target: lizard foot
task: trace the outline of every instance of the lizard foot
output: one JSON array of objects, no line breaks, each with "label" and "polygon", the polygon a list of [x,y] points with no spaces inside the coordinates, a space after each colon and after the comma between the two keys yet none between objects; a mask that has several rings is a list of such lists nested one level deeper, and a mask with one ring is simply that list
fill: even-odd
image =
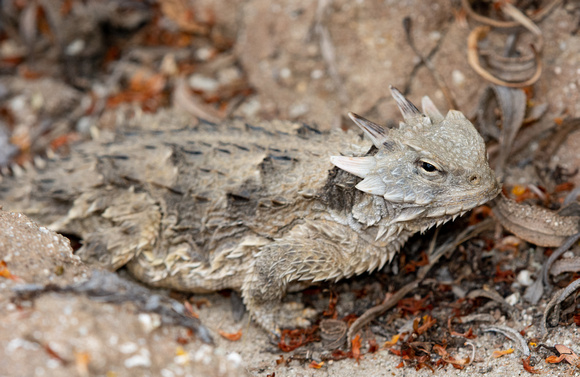
[{"label": "lizard foot", "polygon": [[305,308],[302,303],[294,302],[290,302],[276,305],[269,303],[261,305],[251,305],[249,308],[255,321],[259,324],[272,335],[279,339],[282,328],[305,328],[310,326],[318,314],[317,311],[311,308]]},{"label": "lizard foot", "polygon": [[278,319],[279,323],[284,325],[282,327],[291,328],[305,328],[310,327],[313,321],[317,318],[318,313],[315,309],[311,308],[305,308],[303,303],[298,302],[290,302],[286,303],[283,303],[280,312]]}]

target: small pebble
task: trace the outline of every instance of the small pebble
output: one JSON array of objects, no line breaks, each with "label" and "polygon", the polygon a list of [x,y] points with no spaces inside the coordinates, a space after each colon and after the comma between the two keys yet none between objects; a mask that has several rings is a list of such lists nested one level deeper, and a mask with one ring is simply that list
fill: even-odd
[{"label": "small pebble", "polygon": [[517,281],[523,286],[531,286],[534,282],[535,281],[531,278],[531,274],[530,271],[526,270],[521,270],[517,276]]},{"label": "small pebble", "polygon": [[509,305],[513,306],[517,304],[519,302],[520,298],[520,294],[517,292],[514,293],[505,298],[505,300]]},{"label": "small pebble", "polygon": [[212,78],[211,78],[197,74],[195,74],[189,77],[189,84],[192,89],[208,92],[214,92],[218,87],[218,82]]}]

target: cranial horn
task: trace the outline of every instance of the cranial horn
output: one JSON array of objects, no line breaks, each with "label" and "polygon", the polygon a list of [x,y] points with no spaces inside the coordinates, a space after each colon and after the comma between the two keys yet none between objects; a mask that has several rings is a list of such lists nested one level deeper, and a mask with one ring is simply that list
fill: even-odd
[{"label": "cranial horn", "polygon": [[365,157],[358,157],[336,156],[330,156],[330,162],[339,168],[357,176],[361,178],[365,178],[376,166],[376,161],[373,156]]},{"label": "cranial horn", "polygon": [[348,115],[369,137],[377,148],[380,148],[383,143],[387,140],[388,133],[388,129],[349,111]]},{"label": "cranial horn", "polygon": [[411,119],[423,116],[423,115],[415,105],[403,96],[403,94],[399,90],[392,86],[389,86],[391,93],[397,104],[405,120]]},{"label": "cranial horn", "polygon": [[438,109],[433,102],[428,96],[424,96],[422,99],[422,109],[423,113],[430,117],[431,119],[436,120],[441,120],[444,118],[440,111]]}]

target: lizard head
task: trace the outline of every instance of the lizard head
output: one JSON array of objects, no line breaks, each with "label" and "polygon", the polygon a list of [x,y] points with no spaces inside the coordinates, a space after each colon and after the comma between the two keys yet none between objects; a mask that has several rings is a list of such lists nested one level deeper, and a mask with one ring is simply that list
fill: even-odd
[{"label": "lizard head", "polygon": [[398,214],[393,222],[416,221],[421,218],[421,227],[425,228],[457,216],[494,198],[500,192],[500,186],[488,163],[484,141],[473,125],[461,112],[450,110],[444,117],[427,96],[422,99],[423,113],[396,89],[391,86],[391,92],[404,118],[398,129],[388,129],[352,113],[348,113],[351,118],[369,137],[378,150],[375,154],[361,157],[332,156],[330,161],[337,167],[363,179],[355,186],[358,190],[374,195],[381,196],[395,208]]}]

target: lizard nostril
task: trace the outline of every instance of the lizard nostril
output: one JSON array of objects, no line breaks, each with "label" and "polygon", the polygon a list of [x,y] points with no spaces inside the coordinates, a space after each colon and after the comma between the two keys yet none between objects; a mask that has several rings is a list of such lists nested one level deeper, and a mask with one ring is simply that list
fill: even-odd
[{"label": "lizard nostril", "polygon": [[468,179],[470,184],[475,185],[479,183],[480,182],[480,178],[479,175],[475,174],[472,174]]}]

